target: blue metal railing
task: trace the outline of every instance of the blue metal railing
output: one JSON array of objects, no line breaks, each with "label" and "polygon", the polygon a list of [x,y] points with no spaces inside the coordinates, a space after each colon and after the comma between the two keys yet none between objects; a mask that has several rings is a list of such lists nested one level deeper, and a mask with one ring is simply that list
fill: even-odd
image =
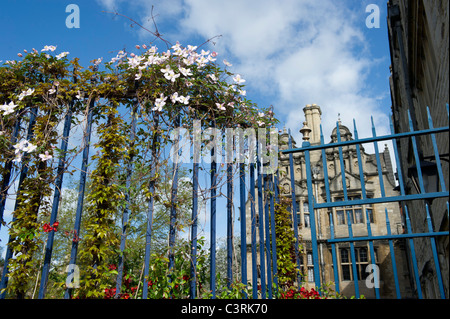
[{"label": "blue metal railing", "polygon": [[[87,108],[87,121],[85,134],[83,139],[84,147],[82,157],[82,162],[78,193],[78,199],[75,217],[73,237],[72,240],[71,252],[69,265],[76,265],[80,232],[83,209],[84,197],[86,186],[87,174],[87,170],[89,158],[90,142],[92,130],[93,115],[93,111],[95,104],[95,99],[92,98]],[[72,289],[68,287],[65,291],[64,299],[68,299],[71,297]],[[73,267],[69,267],[68,279],[71,277],[75,270]],[[46,286],[47,282],[41,280],[41,286]],[[40,298],[44,298],[45,294],[45,290],[40,296]],[[96,79],[92,79],[92,83],[96,81]]]},{"label": "blue metal railing", "polygon": [[[215,155],[220,153],[215,149],[216,145],[211,151],[210,179],[206,186],[210,193],[210,239],[209,282],[212,298],[216,297],[217,289],[216,240],[218,228],[226,228],[227,237],[226,254],[226,285],[228,289],[240,278],[234,278],[233,265],[237,262],[233,253],[234,233],[234,200],[239,193],[240,215],[240,243],[241,275],[240,282],[251,288],[251,296],[244,291],[245,297],[260,298],[274,298],[278,291],[277,262],[275,223],[275,204],[280,202],[278,188],[278,174],[264,174],[260,159],[262,155],[258,153],[256,161],[250,160],[246,163],[236,163],[239,168],[239,191],[235,193],[234,181],[232,176],[234,163],[227,163],[226,172],[226,225],[217,225],[217,215],[223,211],[217,206],[222,196],[218,178],[220,171]],[[95,128],[95,115],[98,100],[102,98],[96,95],[85,105],[86,125],[83,131],[83,145],[81,159],[77,201],[73,224],[67,227],[73,230],[67,233],[71,242],[69,266],[66,270],[67,276],[64,298],[69,299],[76,288],[77,261],[88,176],[88,166],[90,162],[91,136]],[[148,135],[151,153],[148,192],[153,195],[148,198],[145,216],[145,243],[141,275],[142,283],[142,299],[149,298],[149,278],[151,274],[151,259],[155,205],[154,195],[158,187],[156,183],[158,158],[161,154],[161,136],[156,129]],[[134,149],[124,161],[125,181],[125,205],[122,209],[119,254],[114,298],[120,298],[125,269],[127,236],[130,228],[131,200],[130,189],[135,157]],[[199,150],[194,151],[195,157],[192,172],[192,211],[190,227],[190,288],[189,298],[198,298],[197,247],[199,204]],[[78,108],[84,102],[74,97],[65,118],[61,144],[61,155],[58,162],[50,221],[51,226],[57,221],[64,175],[68,169],[66,156],[73,118],[78,115],[72,110],[75,102]],[[178,212],[178,164],[175,159],[172,169],[171,205],[170,209],[168,243],[169,253],[168,272],[175,266],[174,253]],[[55,232],[48,233],[40,278],[37,274],[36,284],[39,288],[38,298],[45,298],[51,270],[52,256],[55,243]],[[0,207],[2,226],[8,191],[11,186],[10,176],[13,168],[12,162],[7,160],[3,171],[2,192]],[[138,128],[137,118],[141,108],[137,94],[130,101],[131,115],[129,137],[131,144],[135,141]],[[14,258],[12,249],[8,245],[1,281],[0,289],[8,288],[8,263]],[[31,140],[34,125],[39,109],[35,107],[27,107],[29,115],[27,140]],[[13,146],[17,141],[21,128],[22,114],[15,122],[10,142]],[[158,128],[164,120],[157,111],[150,114],[153,127]],[[18,186],[19,193],[22,183],[27,177],[27,166],[22,164]],[[172,124],[176,127],[182,127],[178,116]],[[248,255],[251,260],[251,274],[246,274],[249,268],[247,262]],[[247,221],[246,206],[249,205],[251,221]],[[250,231],[250,242],[247,242],[247,225]],[[94,78],[90,81],[95,86],[99,80]],[[243,138],[242,143],[239,149],[244,150]],[[3,292],[0,297],[4,298],[7,292]],[[260,146],[258,141],[257,148],[261,150]],[[24,162],[28,158],[25,153]]]},{"label": "blue metal railing", "polygon": [[[371,261],[375,261],[374,241],[388,240],[391,258],[395,289],[397,298],[401,298],[400,287],[394,250],[393,240],[402,239],[408,240],[410,256],[416,288],[417,298],[423,298],[414,243],[414,238],[430,238],[431,246],[440,297],[445,298],[444,286],[438,256],[436,244],[436,238],[440,236],[448,236],[450,231],[434,231],[431,221],[428,202],[424,207],[426,211],[428,231],[413,233],[407,203],[420,200],[431,200],[437,198],[448,198],[449,193],[446,187],[437,144],[435,134],[449,132],[449,127],[434,128],[428,107],[427,109],[429,128],[427,129],[414,131],[411,120],[409,115],[410,131],[402,133],[395,133],[391,121],[391,135],[377,136],[372,118],[372,137],[359,139],[355,121],[354,122],[354,140],[341,141],[339,122],[336,125],[337,142],[325,144],[321,127],[320,145],[312,145],[307,141],[303,142],[302,147],[293,149],[289,143],[290,149],[281,152],[285,154],[289,154],[292,188],[294,188],[293,175],[294,168],[292,158],[293,153],[304,153],[306,165],[306,173],[309,211],[311,216],[311,237],[314,268],[314,279],[316,287],[320,288],[322,284],[320,276],[317,243],[317,232],[315,226],[315,212],[320,209],[330,209],[349,206],[397,202],[404,206],[406,233],[392,235],[388,211],[385,208],[386,224],[386,235],[373,235],[367,210],[365,210],[367,236],[354,236],[352,230],[352,220],[347,209],[347,218],[348,236],[336,238],[333,214],[329,214],[330,232],[330,237],[327,242],[331,247],[335,286],[336,292],[340,292],[339,272],[336,244],[345,243],[350,246],[351,263],[356,298],[360,296],[354,242],[368,241]],[[405,180],[401,169],[397,169],[400,194],[393,196],[386,195],[380,155],[377,143],[381,141],[393,141],[396,164],[400,165],[397,140],[409,137],[412,145],[420,190],[417,194],[406,194],[404,182]],[[421,167],[416,138],[425,135],[431,136],[433,151],[441,191],[426,192]],[[380,189],[380,197],[367,198],[360,146],[366,143],[373,143],[374,147],[378,178]],[[343,147],[355,146],[359,173],[359,177],[362,199],[349,199],[345,176],[346,172],[344,162]],[[332,201],[331,197],[326,155],[325,149],[338,150],[342,185],[341,191],[344,197],[343,201]],[[319,203],[313,192],[310,154],[314,151],[321,151],[322,156],[323,174],[325,193],[325,202]],[[380,298],[380,287],[375,286],[375,298]],[[295,209],[296,202],[295,191],[292,190],[292,201]],[[379,273],[375,271],[375,280],[379,280]]]},{"label": "blue metal railing", "polygon": [[[339,122],[336,126],[337,142],[326,144],[320,127],[320,144],[312,145],[306,141],[301,148],[293,148],[291,136],[289,140],[289,149],[281,152],[288,155],[289,161],[293,225],[299,225],[294,164],[294,153],[304,153],[310,217],[311,245],[315,287],[322,288],[319,249],[317,216],[320,209],[333,209],[349,206],[400,202],[404,212],[405,232],[400,234],[392,234],[389,212],[385,207],[386,233],[381,235],[376,234],[371,224],[368,210],[363,209],[366,220],[367,236],[354,236],[351,214],[346,210],[348,237],[338,237],[333,213],[329,215],[330,235],[326,242],[331,248],[335,289],[339,294],[341,286],[338,263],[339,244],[346,244],[349,248],[355,295],[360,295],[357,261],[357,242],[367,242],[370,260],[376,259],[374,241],[388,241],[395,289],[397,298],[402,298],[394,244],[395,239],[407,241],[412,273],[418,299],[423,297],[414,239],[429,238],[440,297],[445,298],[445,288],[438,255],[437,238],[450,235],[448,231],[435,231],[432,224],[430,205],[425,202],[424,209],[428,231],[413,233],[408,203],[449,197],[449,193],[445,183],[441,160],[435,135],[449,132],[449,127],[434,128],[430,113],[427,108],[429,129],[414,131],[410,119],[410,132],[395,133],[391,122],[391,134],[378,137],[372,119],[372,137],[359,139],[354,120],[354,140],[341,141]],[[275,204],[280,203],[279,182],[278,171],[273,174],[263,174],[258,142],[256,163],[251,161],[248,165],[238,162],[239,188],[235,195],[232,173],[234,164],[226,163],[226,210],[220,210],[217,204],[222,194],[219,189],[217,162],[214,157],[215,149],[210,150],[212,158],[209,183],[210,199],[210,286],[212,298],[216,298],[217,272],[216,261],[217,213],[226,212],[226,281],[228,289],[239,278],[233,278],[233,211],[234,199],[239,193],[240,217],[240,243],[241,275],[240,282],[252,288],[251,298],[275,298],[278,293],[278,275],[275,226]],[[418,178],[419,190],[417,194],[407,194],[405,190],[405,177],[398,168],[399,193],[393,196],[386,193],[378,141],[392,141],[396,163],[400,163],[397,141],[401,139],[410,139]],[[90,142],[95,102],[93,98],[87,108],[87,123],[85,129],[78,197],[69,265],[76,264],[89,157]],[[191,269],[189,298],[197,298],[197,245],[199,205],[199,158],[195,158],[192,169],[192,207],[190,241],[190,259]],[[420,136],[430,136],[440,190],[427,193],[420,163],[420,158],[416,139]],[[373,142],[380,190],[380,197],[368,197],[360,145]],[[351,146],[355,147],[361,193],[360,199],[350,198],[346,183],[343,148]],[[143,276],[143,299],[148,298],[148,280],[150,271],[152,235],[153,231],[154,198],[150,195],[147,208]],[[178,163],[173,164],[169,241],[169,270],[174,266],[173,251],[176,239],[175,230],[177,219]],[[327,162],[326,149],[337,150],[340,167],[343,201],[333,201]],[[324,200],[319,203],[314,191],[311,154],[316,151],[321,153]],[[50,232],[47,240],[39,291],[39,298],[44,298],[50,270],[54,231]],[[129,214],[127,205],[123,210],[120,249],[122,254],[119,263],[116,290],[116,298],[120,295],[124,264],[123,255],[127,238],[127,229]],[[62,155],[59,162],[50,225],[57,220],[58,207],[63,177],[65,159]],[[294,226],[295,242],[294,246],[297,270],[297,285],[302,286],[299,230]],[[72,115],[70,109],[66,116],[61,146],[62,154],[66,153]],[[151,162],[156,164],[159,151],[159,137],[157,133],[152,134]],[[7,287],[8,262],[13,254],[8,247],[0,289]],[[151,194],[155,193],[156,166],[152,164],[148,188]],[[32,107],[28,130],[28,140],[32,137],[32,128],[38,110]],[[133,168],[133,158],[127,164],[126,184],[128,189]],[[20,117],[16,123],[11,140],[14,145],[20,129]],[[130,140],[135,139],[136,117],[132,114]],[[10,182],[8,174],[4,174],[2,192],[8,188]],[[27,173],[25,165],[20,173],[19,188]],[[153,127],[159,127],[159,116],[156,112],[153,116]],[[381,289],[375,285],[374,291],[376,299],[382,297]],[[65,292],[65,298],[70,298],[73,288],[68,287]],[[133,112],[138,113],[138,100],[134,99]],[[6,196],[0,206],[2,216],[5,205]],[[69,268],[68,279],[73,275],[74,268]],[[11,171],[12,166],[5,166],[5,172]],[[375,281],[380,280],[379,275],[376,271]],[[130,201],[130,194],[126,194],[125,200]],[[177,126],[182,125],[177,117]],[[248,206],[250,221],[246,212]],[[250,243],[246,240],[249,232]],[[251,265],[251,273],[246,273]]]},{"label": "blue metal railing", "polygon": [[[8,264],[9,266],[9,261],[13,256],[13,251],[9,244],[13,241],[14,238],[11,234],[9,237],[5,258],[0,286],[0,299],[4,299],[6,292],[2,291],[7,287],[8,281],[8,275],[9,271]],[[33,129],[35,125],[38,108],[33,106],[30,110],[30,116],[27,133],[27,141],[31,140],[33,136]],[[19,178],[18,189],[17,193],[20,193],[22,188],[23,183],[28,173],[28,166],[22,164]],[[18,206],[18,201],[15,201],[14,210],[16,210]],[[24,156],[24,159],[30,155],[27,152]],[[16,219],[13,215],[13,223]],[[2,208],[4,209],[4,205]]]}]

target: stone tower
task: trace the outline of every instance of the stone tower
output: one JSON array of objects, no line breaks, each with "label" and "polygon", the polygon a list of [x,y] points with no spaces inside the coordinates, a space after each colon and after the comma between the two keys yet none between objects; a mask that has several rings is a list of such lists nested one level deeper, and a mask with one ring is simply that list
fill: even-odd
[{"label": "stone tower", "polygon": [[311,129],[310,142],[312,145],[321,143],[320,142],[320,133],[321,117],[322,113],[320,107],[316,104],[307,104],[303,109],[305,115],[305,119],[309,128]]}]

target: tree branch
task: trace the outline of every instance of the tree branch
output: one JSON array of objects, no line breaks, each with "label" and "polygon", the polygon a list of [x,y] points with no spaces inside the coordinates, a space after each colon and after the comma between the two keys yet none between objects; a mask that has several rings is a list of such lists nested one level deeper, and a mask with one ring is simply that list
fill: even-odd
[{"label": "tree branch", "polygon": [[[153,35],[158,39],[159,39],[165,43],[168,48],[172,46],[172,44],[167,40],[163,38],[157,27],[156,20],[155,22],[155,17],[153,14],[153,9],[154,7],[152,5],[151,17],[156,31],[152,31],[142,25],[133,19],[116,11],[115,12],[107,11],[103,11],[101,12],[114,14],[116,16],[121,16],[129,20],[134,24]],[[155,40],[151,41],[152,42]]]}]

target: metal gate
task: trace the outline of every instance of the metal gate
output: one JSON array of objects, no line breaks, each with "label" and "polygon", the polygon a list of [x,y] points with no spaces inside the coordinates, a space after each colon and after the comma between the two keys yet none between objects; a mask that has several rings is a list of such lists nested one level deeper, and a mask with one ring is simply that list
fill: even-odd
[{"label": "metal gate", "polygon": [[[406,298],[401,292],[403,288],[399,277],[398,252],[394,251],[394,241],[401,241],[405,247],[412,286],[412,297],[423,298],[418,265],[417,249],[414,244],[420,239],[430,242],[434,271],[440,298],[446,298],[445,290],[448,290],[448,273],[442,273],[441,260],[436,242],[439,237],[449,235],[448,226],[446,230],[437,230],[440,225],[433,225],[430,205],[434,199],[440,200],[446,210],[443,214],[448,219],[449,208],[448,199],[448,179],[444,179],[440,156],[436,139],[436,134],[446,134],[448,139],[449,126],[434,128],[430,113],[427,107],[429,129],[415,131],[409,117],[410,132],[396,133],[391,123],[391,135],[378,136],[372,119],[372,138],[358,138],[358,133],[354,122],[354,139],[342,140],[339,121],[336,126],[337,140],[329,144],[325,144],[321,128],[320,145],[311,145],[306,134],[301,148],[292,148],[292,139],[289,140],[289,149],[281,152],[289,155],[293,210],[295,212],[299,211],[295,195],[295,184],[293,155],[299,153],[304,154],[310,219],[311,245],[315,286],[319,288],[326,283],[321,281],[322,266],[319,260],[319,234],[317,229],[318,213],[322,208],[328,210],[329,224],[329,237],[325,242],[330,247],[332,259],[332,275],[336,292],[340,292],[342,278],[352,273],[355,297],[359,298],[361,287],[365,284],[374,290],[376,299],[383,297],[379,282],[384,281],[384,286],[395,287],[395,297]],[[415,165],[409,168],[397,169],[397,194],[389,195],[383,176],[380,152],[378,146],[379,141],[392,141],[396,164],[400,163],[399,156],[405,156],[397,151],[397,142],[402,139],[408,139],[412,146]],[[402,217],[403,231],[393,234],[388,209],[385,208],[385,228],[380,235],[374,233],[371,212],[367,206],[398,202]],[[366,143],[373,144],[378,174],[379,190],[370,196],[368,195],[362,156],[362,145]],[[432,174],[436,184],[433,189],[429,173],[419,155],[417,143],[418,136],[429,136],[434,150],[433,163],[434,170]],[[342,151],[350,148],[354,151],[357,168],[353,174],[359,176],[360,194],[356,197],[351,196],[346,178],[349,174]],[[326,152],[334,149],[338,161],[342,197],[337,200],[335,194],[330,190],[329,163]],[[375,267],[376,253],[373,245],[378,242],[388,242],[391,268],[381,272]],[[369,255],[363,256],[375,266],[371,269],[369,281],[362,279],[361,275],[358,251],[356,247],[357,243],[368,243]],[[366,235],[353,235],[355,220],[351,213],[354,206],[363,208],[357,210],[364,215],[360,221],[366,220]],[[424,210],[426,217],[425,221],[426,231],[413,232],[410,221],[420,217],[411,214],[412,208]],[[406,193],[405,188],[408,177],[401,172],[411,172],[409,177],[417,186],[417,194]],[[320,178],[323,182],[322,196],[316,196],[312,182]],[[311,156],[313,152],[320,153],[322,163],[319,168],[312,167]],[[345,221],[348,233],[344,235],[336,233],[337,222]],[[334,211],[342,209],[341,219],[337,220]],[[346,247],[344,255],[339,253],[342,246]],[[383,274],[389,273],[389,278],[383,278]],[[293,214],[294,221],[297,214]],[[346,266],[342,266],[345,260]]]},{"label": "metal gate", "polygon": [[[304,268],[299,257],[298,208],[296,197],[296,180],[294,170],[294,153],[304,154],[306,172],[307,206],[310,214],[311,250],[311,269],[315,287],[318,291],[325,283],[321,280],[323,268],[319,256],[324,244],[330,246],[332,276],[336,293],[341,291],[341,283],[343,278],[342,257],[339,250],[344,244],[349,253],[345,271],[353,274],[354,295],[359,298],[361,285],[358,243],[366,242],[369,248],[365,258],[375,262],[376,258],[374,243],[387,240],[391,264],[392,282],[388,282],[375,267],[371,273],[374,293],[377,298],[383,298],[382,290],[376,283],[382,280],[395,289],[397,298],[402,298],[402,285],[398,271],[394,241],[401,241],[405,243],[416,297],[423,298],[415,244],[420,237],[430,242],[439,293],[441,298],[446,298],[444,279],[449,273],[442,274],[436,238],[449,235],[449,230],[437,231],[432,222],[430,207],[431,199],[444,200],[449,197],[435,134],[448,134],[449,127],[434,128],[429,116],[429,129],[417,131],[410,124],[410,133],[395,133],[392,126],[390,135],[378,136],[372,125],[373,137],[359,139],[355,124],[354,139],[342,141],[339,122],[336,128],[337,140],[327,145],[321,133],[321,144],[313,145],[305,140],[300,148],[292,148],[292,137],[288,149],[280,152],[288,155],[291,185],[292,213],[298,269]],[[210,257],[209,262],[211,298],[216,298],[216,237],[218,213],[226,214],[227,247],[226,254],[227,283],[239,281],[245,286],[252,285],[251,298],[277,298],[278,278],[274,204],[280,199],[279,186],[279,171],[264,173],[260,150],[266,146],[255,139],[255,144],[248,146],[248,150],[253,152],[252,147],[256,148],[256,161],[250,162],[248,166],[242,162],[226,163],[226,195],[217,188],[217,163],[214,159],[210,165],[209,196],[210,220]],[[400,163],[396,143],[399,139],[410,139],[416,164],[412,169],[412,176],[417,176],[418,194],[407,194],[405,190],[406,177],[402,174],[405,170],[398,169],[398,195],[390,196],[384,184],[380,153],[378,147],[379,141],[392,141],[396,163]],[[89,159],[89,145],[92,123],[92,111],[95,102],[91,101],[88,114],[82,162],[74,237],[69,267],[76,264],[78,244],[76,237],[80,232],[80,224],[87,176],[86,169]],[[195,161],[192,165],[192,215],[190,231],[191,263],[190,298],[196,298],[197,235],[199,176],[199,164]],[[392,233],[389,210],[385,208],[385,231],[380,236],[373,231],[370,213],[366,206],[397,202],[403,210],[404,233]],[[426,183],[417,148],[416,138],[423,135],[430,136],[433,146],[438,188],[431,191]],[[373,144],[379,183],[379,196],[368,196],[363,165],[361,144]],[[366,235],[353,235],[354,220],[349,210],[344,210],[348,236],[341,236],[335,232],[338,226],[333,209],[358,206],[363,207],[366,223]],[[240,211],[240,260],[241,278],[233,278],[232,265],[237,262],[233,250],[233,198],[239,198]],[[359,175],[360,198],[352,197],[347,186],[344,150],[353,148],[357,165],[353,175]],[[153,199],[150,197],[147,215],[147,227],[143,273],[143,299],[147,298],[150,252],[152,237]],[[338,202],[331,189],[326,150],[336,150],[336,160],[339,165],[342,197]],[[44,298],[50,269],[54,235],[52,230],[48,235],[40,279],[39,298]],[[174,248],[178,179],[178,166],[174,164],[171,197],[169,248]],[[53,225],[57,220],[58,207],[64,167],[64,157],[59,162],[53,205],[49,225]],[[410,208],[419,204],[426,213],[427,231],[412,232],[411,221],[417,216],[410,216]],[[329,239],[319,238],[316,222],[318,211],[324,209],[329,210]],[[66,115],[61,149],[66,151],[72,114],[70,110]],[[125,250],[126,230],[129,214],[128,205],[123,213],[120,251]],[[7,288],[8,261],[13,257],[12,252],[8,247],[0,289]],[[311,156],[314,152],[321,155],[322,161],[321,170],[313,171]],[[324,182],[322,201],[316,194],[313,182],[319,178]],[[117,295],[123,278],[123,259],[119,259],[117,280]],[[30,117],[28,139],[30,138],[37,109],[30,109]],[[238,172],[238,186],[234,188],[232,172],[233,166]],[[217,199],[226,197],[226,208],[219,210]],[[19,186],[26,177],[26,165],[21,170]],[[136,129],[136,122],[132,121],[130,133],[132,140]],[[127,168],[127,186],[133,168],[130,163]],[[9,175],[3,181],[2,191],[8,187]],[[68,278],[72,277],[75,268],[68,267]],[[156,183],[151,182],[148,188],[152,194]],[[72,288],[68,286],[65,297],[69,299]],[[173,258],[169,255],[169,270],[174,264]],[[251,271],[248,276],[247,258],[251,264]],[[0,207],[3,214],[5,202],[3,198]],[[305,278],[299,278],[299,286],[303,284]],[[133,108],[138,106],[137,98],[133,103]],[[15,136],[20,125],[17,120]],[[157,152],[152,151],[153,159]],[[212,148],[212,154],[218,149]],[[446,205],[448,217],[448,201]]]}]

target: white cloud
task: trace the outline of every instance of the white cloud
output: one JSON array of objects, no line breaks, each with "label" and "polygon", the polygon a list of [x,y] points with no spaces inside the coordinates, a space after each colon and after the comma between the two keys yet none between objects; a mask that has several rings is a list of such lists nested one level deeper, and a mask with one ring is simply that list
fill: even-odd
[{"label": "white cloud", "polygon": [[[196,45],[216,35],[222,35],[221,39],[215,39],[216,45],[207,44],[220,54],[220,59],[226,59],[233,64],[232,71],[238,72],[246,79],[248,98],[273,104],[279,117],[286,119],[286,126],[296,133],[296,140],[301,140],[298,132],[304,119],[302,108],[307,104],[316,103],[322,107],[324,132],[327,140],[340,112],[343,123],[352,129],[352,118],[356,119],[361,136],[371,135],[370,126],[370,115],[374,116],[377,127],[387,132],[387,117],[380,109],[378,98],[381,92],[373,92],[368,74],[381,63],[371,56],[364,33],[365,6],[327,0],[316,1],[298,0],[288,0],[281,2],[266,0],[233,0],[223,1],[199,0],[153,1],[135,0],[131,6],[138,8],[139,19],[147,28],[154,29],[151,18],[152,3],[155,7],[154,12],[161,33],[172,42],[178,40],[185,45],[194,39]],[[106,6],[120,5],[121,0],[99,0]],[[139,34],[141,40],[151,40],[155,38],[142,30]]]},{"label": "white cloud", "polygon": [[186,0],[186,13],[180,24],[187,34],[201,34],[205,39],[221,33],[222,37],[218,42],[217,50],[238,60],[233,62],[234,70],[238,70],[248,80],[250,97],[257,95],[270,95],[274,100],[275,110],[287,119],[286,125],[297,133],[304,118],[301,110],[306,104],[317,103],[322,107],[324,131],[327,139],[336,122],[338,112],[351,126],[353,117],[361,125],[360,129],[363,136],[367,136],[370,120],[369,114],[373,114],[377,123],[381,117],[386,122],[386,118],[379,110],[376,98],[365,90],[371,85],[367,75],[377,62],[371,59],[362,30],[360,20],[365,18],[363,7],[360,14],[332,1],[285,1],[281,3],[267,0],[251,1],[231,0],[225,2]]},{"label": "white cloud", "polygon": [[99,4],[103,6],[108,10],[113,11],[117,9],[119,5],[123,0],[96,0]]}]

